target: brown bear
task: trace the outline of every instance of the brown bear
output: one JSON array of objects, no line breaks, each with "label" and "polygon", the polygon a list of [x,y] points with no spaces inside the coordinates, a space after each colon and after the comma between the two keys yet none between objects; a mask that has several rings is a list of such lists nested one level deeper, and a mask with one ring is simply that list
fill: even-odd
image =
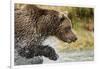
[{"label": "brown bear", "polygon": [[73,42],[77,40],[77,38],[73,32],[71,30],[72,27],[71,22],[67,15],[67,14],[62,13],[54,10],[42,9],[34,5],[32,5],[27,4],[24,8],[20,9],[17,9],[15,6],[15,14],[14,12],[15,16],[15,50],[16,48],[20,56],[28,58],[31,58],[35,56],[43,56],[47,57],[52,60],[57,60],[58,58],[58,56],[56,52],[52,47],[48,46],[43,46],[42,43],[48,36],[55,36],[59,38],[61,40],[65,42],[69,42],[67,43]]}]

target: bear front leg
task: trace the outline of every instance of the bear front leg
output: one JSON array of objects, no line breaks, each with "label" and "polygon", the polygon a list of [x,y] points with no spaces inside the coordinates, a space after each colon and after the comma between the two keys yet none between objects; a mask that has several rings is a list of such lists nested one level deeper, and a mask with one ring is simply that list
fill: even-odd
[{"label": "bear front leg", "polygon": [[30,58],[32,58],[36,56],[43,56],[49,58],[51,60],[57,60],[58,58],[58,56],[55,50],[53,50],[55,49],[51,47],[47,45],[48,46],[38,45],[33,45],[27,48],[25,47],[20,50],[19,53],[20,56],[25,57],[29,59]]}]

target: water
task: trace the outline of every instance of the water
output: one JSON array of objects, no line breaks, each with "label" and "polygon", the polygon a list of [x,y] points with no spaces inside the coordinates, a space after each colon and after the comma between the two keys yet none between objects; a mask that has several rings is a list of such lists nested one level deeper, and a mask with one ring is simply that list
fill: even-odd
[{"label": "water", "polygon": [[55,37],[48,37],[43,43],[44,45],[48,45],[55,49],[55,50],[59,56],[59,59],[57,61],[53,61],[46,58],[45,57],[43,58],[44,62],[42,63],[55,63],[68,62],[74,62],[79,61],[77,62],[82,61],[90,61],[94,60],[94,51],[92,50],[87,50],[77,51],[79,50],[73,51],[68,51],[67,53],[67,50],[62,52],[58,51],[60,50],[59,46],[60,47],[64,46],[62,44],[64,43],[61,43],[61,41]]},{"label": "water", "polygon": [[77,51],[66,51],[68,50],[61,52],[60,52],[58,47],[60,46],[64,46],[60,44],[63,44],[61,43],[60,42],[60,41],[54,37],[48,37],[50,38],[46,38],[48,39],[43,42],[44,47],[46,45],[48,45],[55,49],[55,50],[59,56],[58,60],[57,61],[49,60],[49,59],[45,57],[44,56],[42,61],[42,58],[38,57],[33,58],[29,59],[28,59],[18,56],[17,52],[15,52],[15,65],[27,65],[38,64],[42,64],[43,61],[43,65],[44,64],[49,63],[59,63],[68,62],[72,62],[87,61],[93,61],[94,59],[94,51],[93,50],[89,50]]},{"label": "water", "polygon": [[56,63],[69,62],[75,62],[79,61],[77,62],[82,61],[93,61],[94,59],[94,54],[93,50],[89,50],[85,51],[75,51],[77,52],[73,51],[75,52],[70,51],[72,52],[67,52],[59,53],[59,59],[56,61],[52,61],[46,58],[44,58],[44,62],[42,63]]}]

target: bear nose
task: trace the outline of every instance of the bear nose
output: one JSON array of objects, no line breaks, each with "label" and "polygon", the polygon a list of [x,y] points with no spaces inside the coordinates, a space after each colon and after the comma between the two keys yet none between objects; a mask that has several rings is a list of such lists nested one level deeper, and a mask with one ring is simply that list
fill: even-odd
[{"label": "bear nose", "polygon": [[77,37],[73,37],[73,41],[74,43],[77,39]]}]

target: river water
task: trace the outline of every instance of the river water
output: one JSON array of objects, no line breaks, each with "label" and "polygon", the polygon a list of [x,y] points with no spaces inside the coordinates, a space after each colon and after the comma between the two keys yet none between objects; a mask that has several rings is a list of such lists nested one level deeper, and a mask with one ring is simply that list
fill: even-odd
[{"label": "river water", "polygon": [[93,50],[84,50],[86,51],[81,51],[67,52],[59,53],[59,57],[57,61],[53,61],[46,58],[44,58],[44,62],[42,63],[56,63],[69,62],[75,62],[88,61],[93,61],[94,59],[94,54]]},{"label": "river water", "polygon": [[59,40],[58,42],[58,39],[50,37],[51,38],[49,38],[43,42],[44,47],[46,45],[48,45],[55,49],[55,50],[59,56],[58,60],[57,61],[49,60],[49,59],[45,57],[44,56],[42,61],[41,58],[37,57],[36,57],[29,59],[24,58],[19,56],[16,51],[15,53],[15,57],[14,55],[15,59],[15,65],[29,65],[38,64],[42,64],[43,61],[43,64],[52,63],[57,63],[70,62],[74,62],[89,61],[93,61],[94,59],[94,50],[93,49],[91,50],[77,50],[75,51],[71,50],[73,51],[69,51],[67,50],[62,52],[58,50],[60,49],[57,47],[61,46],[62,48],[63,44],[62,46]]}]

